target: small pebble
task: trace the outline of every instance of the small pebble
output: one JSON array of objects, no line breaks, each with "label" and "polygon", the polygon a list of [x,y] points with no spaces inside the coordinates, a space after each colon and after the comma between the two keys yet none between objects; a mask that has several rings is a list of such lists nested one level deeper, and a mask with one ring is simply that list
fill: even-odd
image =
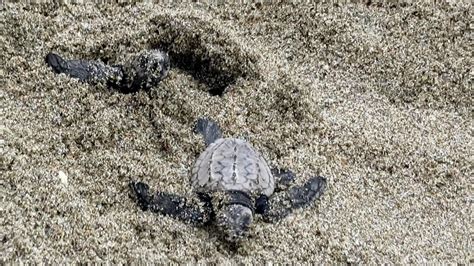
[{"label": "small pebble", "polygon": [[60,180],[62,184],[67,185],[68,183],[68,178],[66,174],[67,173],[62,172],[64,171],[59,171],[58,173],[58,177]]}]

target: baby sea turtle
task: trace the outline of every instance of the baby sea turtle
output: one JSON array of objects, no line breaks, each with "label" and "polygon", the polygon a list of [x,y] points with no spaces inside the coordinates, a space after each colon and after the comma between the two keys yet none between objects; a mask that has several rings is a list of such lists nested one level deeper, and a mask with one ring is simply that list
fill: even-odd
[{"label": "baby sea turtle", "polygon": [[170,62],[167,53],[155,49],[143,51],[137,55],[129,56],[124,64],[120,65],[115,65],[109,66],[101,61],[85,60],[66,60],[57,54],[53,53],[49,53],[45,59],[47,64],[57,73],[64,73],[83,82],[87,82],[92,84],[101,83],[105,83],[110,86],[115,87],[124,92],[132,92],[141,89],[147,89],[158,84],[163,79],[167,76],[170,66]]},{"label": "baby sea turtle", "polygon": [[198,225],[205,225],[214,223],[229,242],[237,242],[247,235],[254,218],[254,214],[261,214],[265,222],[275,222],[285,217],[295,209],[307,206],[321,196],[326,186],[326,179],[322,177],[313,177],[302,186],[296,186],[288,187],[295,178],[294,173],[288,170],[271,170],[261,155],[247,142],[241,139],[233,138],[222,138],[222,134],[216,123],[204,118],[197,120],[195,132],[203,135],[207,148],[197,159],[193,168],[191,178],[191,184],[197,196],[190,199],[160,191],[153,194],[149,192],[149,186],[142,182],[131,181],[130,186],[137,201],[142,210],[149,210],[174,217],[178,219]]}]

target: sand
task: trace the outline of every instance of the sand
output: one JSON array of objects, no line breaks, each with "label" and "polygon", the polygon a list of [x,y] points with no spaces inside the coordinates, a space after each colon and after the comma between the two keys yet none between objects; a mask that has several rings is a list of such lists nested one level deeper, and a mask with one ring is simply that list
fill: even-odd
[{"label": "sand", "polygon": [[[472,4],[437,4],[420,2],[416,4],[293,5],[285,4],[207,5],[203,4],[157,5],[2,4],[0,14],[0,121],[1,261],[71,262],[104,261],[125,263],[134,261],[222,263],[231,262],[256,263],[268,262],[371,263],[473,263],[472,245],[473,231],[472,197],[473,193],[473,66]],[[131,180],[145,180],[155,189],[192,196],[188,180],[193,161],[204,147],[202,139],[191,131],[194,121],[201,116],[211,117],[220,124],[226,136],[245,138],[262,153],[273,167],[290,168],[298,175],[299,185],[315,174],[328,177],[328,189],[316,206],[298,211],[276,225],[255,221],[250,238],[234,250],[221,242],[211,228],[197,228],[166,217],[139,210],[129,195],[127,184]],[[91,86],[52,72],[44,63],[44,56],[52,50],[69,58],[100,59],[110,64],[119,63],[126,55],[158,46],[168,49],[173,58],[173,67],[167,79],[149,91],[124,94],[102,86]]]}]

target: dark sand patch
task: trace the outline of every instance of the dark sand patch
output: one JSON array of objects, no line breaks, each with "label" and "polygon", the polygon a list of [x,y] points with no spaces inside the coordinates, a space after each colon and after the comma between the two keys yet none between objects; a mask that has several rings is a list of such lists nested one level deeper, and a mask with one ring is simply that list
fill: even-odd
[{"label": "dark sand patch", "polygon": [[[473,148],[472,91],[472,35],[468,30],[473,6],[437,5],[368,6],[302,5],[172,6],[48,5],[5,5],[1,7],[0,72],[1,89],[0,94],[0,164],[2,205],[0,258],[5,261],[24,260],[65,262],[92,260],[124,262],[141,259],[165,262],[264,262],[393,262],[397,263],[454,262],[467,263],[471,260]],[[198,229],[168,218],[140,211],[129,197],[127,184],[130,179],[140,179],[161,190],[190,195],[188,177],[191,165],[205,144],[191,132],[193,122],[200,116],[208,116],[218,121],[227,136],[239,136],[247,139],[262,152],[272,165],[294,169],[301,183],[315,173],[329,178],[328,192],[314,208],[298,212],[276,225],[256,222],[251,238],[236,251],[230,250],[205,229]],[[119,62],[125,55],[162,44],[173,52],[176,60],[169,77],[151,91],[125,95],[102,87],[92,87],[54,73],[44,65],[44,56],[52,50],[72,58],[100,58],[109,63]],[[223,97],[211,96],[208,91],[216,88],[229,90]],[[198,72],[201,65],[208,71]],[[181,38],[172,35],[182,31]]]}]

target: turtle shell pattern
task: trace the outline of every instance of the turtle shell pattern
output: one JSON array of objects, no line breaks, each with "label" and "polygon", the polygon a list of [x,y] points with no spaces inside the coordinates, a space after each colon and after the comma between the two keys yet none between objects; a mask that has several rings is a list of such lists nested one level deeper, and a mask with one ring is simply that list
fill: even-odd
[{"label": "turtle shell pattern", "polygon": [[243,140],[234,138],[221,138],[209,145],[203,153],[198,157],[192,170],[191,183],[195,190],[199,192],[206,192],[236,190],[256,195],[261,194],[269,196],[273,193],[275,183],[274,178],[266,162],[260,154],[247,142]]}]

